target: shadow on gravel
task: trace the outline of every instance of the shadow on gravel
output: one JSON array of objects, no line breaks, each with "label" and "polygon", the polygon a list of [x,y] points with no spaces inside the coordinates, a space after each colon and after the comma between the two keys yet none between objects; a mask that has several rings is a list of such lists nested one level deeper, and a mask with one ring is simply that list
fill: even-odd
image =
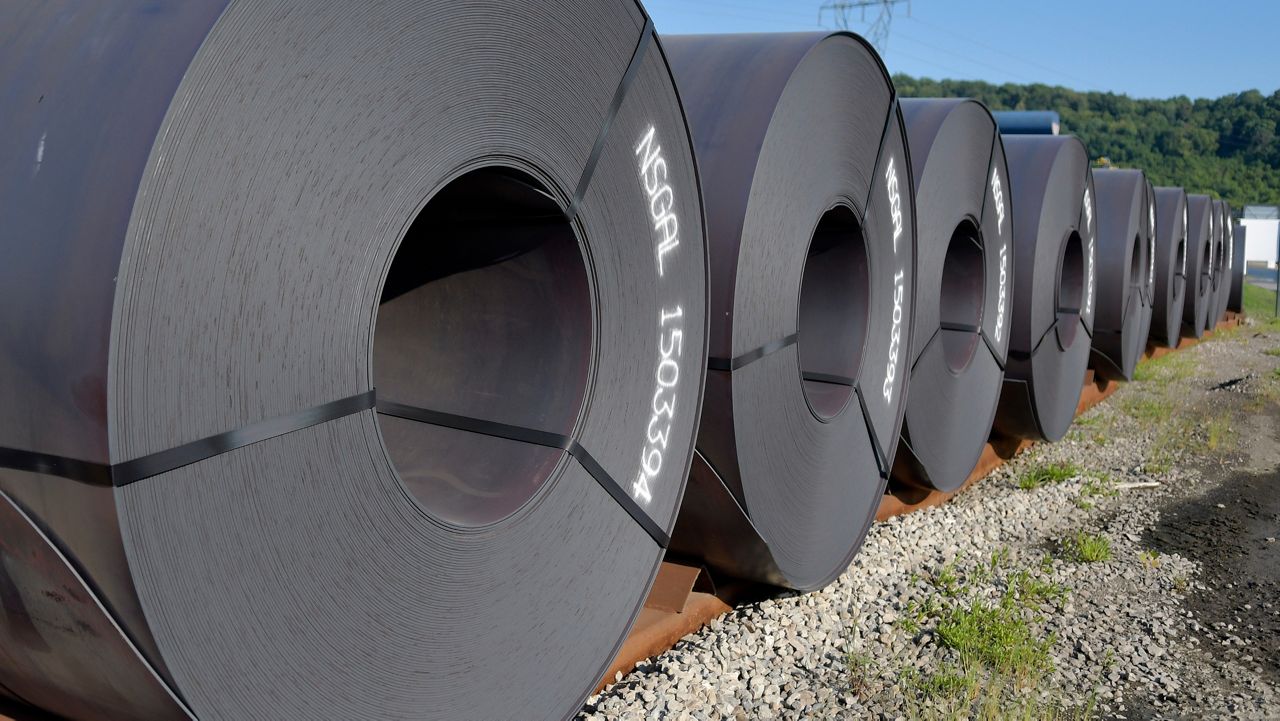
[{"label": "shadow on gravel", "polygon": [[[1185,604],[1206,628],[1207,635],[1215,641],[1208,647],[1216,657],[1238,661],[1242,655],[1253,656],[1247,667],[1261,666],[1265,677],[1273,683],[1280,682],[1280,468],[1259,474],[1237,473],[1203,496],[1175,501],[1161,509],[1160,524],[1147,532],[1147,544],[1162,553],[1177,553],[1203,564],[1199,580],[1207,588],[1190,593]],[[1230,636],[1250,639],[1253,648],[1222,644]]]}]

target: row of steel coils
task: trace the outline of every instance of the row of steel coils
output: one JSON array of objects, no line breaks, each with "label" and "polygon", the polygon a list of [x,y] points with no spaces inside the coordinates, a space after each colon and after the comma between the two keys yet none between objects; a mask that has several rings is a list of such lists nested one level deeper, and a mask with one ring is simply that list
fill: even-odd
[{"label": "row of steel coils", "polygon": [[334,0],[124,0],[107,4],[43,0],[0,4],[0,689],[0,697],[71,719],[560,719],[574,714],[624,640],[668,551],[698,560],[714,574],[806,591],[832,582],[855,555],[889,482],[949,491],[965,482],[990,434],[1052,440],[1066,433],[1088,367],[1107,378],[1129,378],[1148,341],[1169,345],[1214,327],[1235,291],[1227,207],[1176,188],[1153,188],[1140,170],[1091,170],[1085,146],[1073,137],[1003,137],[987,108],[971,100],[900,99],[878,55],[848,33],[662,37],[635,0],[353,3]]}]

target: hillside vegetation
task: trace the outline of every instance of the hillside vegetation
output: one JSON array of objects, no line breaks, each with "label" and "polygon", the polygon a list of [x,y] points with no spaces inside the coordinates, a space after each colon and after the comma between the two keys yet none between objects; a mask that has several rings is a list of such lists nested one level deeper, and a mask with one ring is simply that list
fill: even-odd
[{"label": "hillside vegetation", "polygon": [[1156,185],[1182,185],[1189,192],[1205,193],[1228,200],[1236,213],[1246,204],[1280,205],[1280,90],[1266,97],[1256,90],[1214,99],[1190,99],[1184,96],[1161,100],[1139,100],[1113,93],[1081,92],[1058,86],[1009,84],[995,85],[978,81],[935,80],[898,75],[893,78],[902,97],[971,97],[981,100],[994,110],[1056,110],[1062,117],[1062,132],[1076,135],[1086,143],[1093,158],[1108,158],[1115,166],[1144,168]]}]

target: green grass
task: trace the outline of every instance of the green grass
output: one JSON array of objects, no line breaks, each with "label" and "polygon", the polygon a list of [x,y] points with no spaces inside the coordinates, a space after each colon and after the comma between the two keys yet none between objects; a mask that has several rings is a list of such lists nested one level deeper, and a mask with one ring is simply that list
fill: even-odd
[{"label": "green grass", "polygon": [[[1200,448],[1196,432],[1200,419],[1187,412],[1183,405],[1175,400],[1176,386],[1172,383],[1164,383],[1150,390],[1127,394],[1117,399],[1117,408],[1135,422],[1154,431],[1154,439],[1144,462],[1144,470],[1150,474],[1160,474],[1169,471],[1187,451]],[[1165,377],[1182,379],[1176,373]],[[1083,503],[1090,503],[1086,498]]]},{"label": "green grass", "polygon": [[1207,438],[1206,444],[1209,450],[1215,451],[1224,446],[1230,438],[1230,424],[1228,418],[1219,416],[1210,419],[1205,425],[1205,431]]},{"label": "green grass", "polygon": [[1169,417],[1173,407],[1172,402],[1164,398],[1153,397],[1148,395],[1132,395],[1124,397],[1119,404],[1121,411],[1136,421],[1143,424],[1155,424],[1161,422]]},{"label": "green grass", "polygon": [[1266,355],[1276,357],[1280,357],[1280,347],[1274,348],[1265,350],[1264,353]]},{"label": "green grass", "polygon": [[1161,564],[1159,552],[1154,550],[1145,550],[1139,553],[1139,559],[1146,568],[1153,569],[1158,568]]},{"label": "green grass", "polygon": [[1016,680],[1002,675],[984,674],[971,666],[944,664],[937,672],[923,677],[915,668],[903,668],[899,675],[899,682],[907,699],[905,718],[922,721],[1088,721],[1097,718],[1097,689],[1088,692],[1083,706],[1067,707],[1060,698],[1045,699],[1037,692],[1026,693]]},{"label": "green grass", "polygon": [[1153,381],[1174,382],[1190,377],[1195,372],[1195,359],[1184,353],[1170,353],[1158,358],[1144,361],[1139,363],[1134,372],[1134,381],[1139,382],[1149,382]]},{"label": "green grass", "polygon": [[1009,577],[1006,595],[1010,596],[1025,609],[1034,611],[1044,604],[1060,604],[1066,601],[1068,594],[1067,588],[1063,585],[1034,576],[1027,571],[1021,570]]},{"label": "green grass", "polygon": [[1042,574],[1047,575],[1051,574],[1053,570],[1053,556],[1048,553],[1044,553],[1041,558],[1039,564],[1039,568]]},{"label": "green grass", "polygon": [[1081,563],[1087,563],[1102,562],[1111,560],[1113,555],[1109,539],[1099,534],[1091,534],[1081,531],[1063,540],[1062,546],[1066,556],[1071,559]]},{"label": "green grass", "polygon": [[859,698],[868,694],[875,671],[875,660],[871,655],[864,652],[850,651],[846,656],[846,665],[848,672],[849,691]]},{"label": "green grass", "polygon": [[[1042,630],[1047,604],[1063,605],[1068,597],[1068,589],[1050,578],[1054,561],[1047,555],[1025,569],[1018,568],[1008,547],[1001,547],[985,559],[967,563],[962,557],[918,578],[928,583],[931,593],[910,603],[895,622],[898,628],[913,635],[928,632],[949,651],[947,658],[934,672],[924,673],[908,662],[897,671],[897,684],[885,690],[905,700],[905,718],[956,721],[967,719],[1003,720],[1008,719],[1090,719],[1096,716],[1096,700],[1093,695],[1084,696],[1085,705],[1069,708],[1065,700],[1078,697],[1078,688],[1045,691],[1053,670],[1051,650],[1058,639]],[[851,688],[866,688],[868,659],[852,654],[847,658]]]},{"label": "green grass", "polygon": [[1049,652],[1054,640],[1052,636],[1042,639],[1034,633],[1015,601],[1006,595],[998,604],[989,606],[979,602],[966,607],[956,605],[946,610],[937,623],[936,629],[939,639],[944,645],[957,651],[964,666],[989,666],[999,673],[1011,676],[1023,687],[1032,685],[1053,668]]},{"label": "green grass", "polygon": [[1017,481],[1018,488],[1025,490],[1032,490],[1051,483],[1059,483],[1081,475],[1081,470],[1078,466],[1068,463],[1052,463],[1034,466],[1021,474]]},{"label": "green grass", "polygon": [[1280,320],[1275,316],[1276,304],[1276,293],[1251,284],[1245,283],[1243,290],[1243,310],[1247,317],[1280,329]]},{"label": "green grass", "polygon": [[1118,496],[1118,492],[1115,488],[1114,481],[1109,475],[1088,478],[1081,489],[1080,496],[1076,501],[1077,508],[1091,508],[1095,505],[1093,499]]},{"label": "green grass", "polygon": [[1089,428],[1100,427],[1109,427],[1110,425],[1106,420],[1104,416],[1096,412],[1090,412],[1076,418],[1074,423],[1078,426]]}]

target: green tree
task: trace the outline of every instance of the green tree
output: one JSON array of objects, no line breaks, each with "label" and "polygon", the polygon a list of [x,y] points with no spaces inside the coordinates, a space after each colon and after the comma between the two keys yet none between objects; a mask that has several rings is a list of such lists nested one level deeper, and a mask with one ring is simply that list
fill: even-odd
[{"label": "green tree", "polygon": [[1181,185],[1189,191],[1226,199],[1235,210],[1249,204],[1280,205],[1280,91],[1265,96],[1255,89],[1215,99],[1193,99],[1183,96],[1160,100],[1135,99],[1123,94],[1075,91],[1064,87],[1039,84],[992,84],[978,81],[938,80],[897,75],[893,79],[903,97],[972,97],[985,103],[993,110],[1056,110],[1062,118],[1062,131],[1082,138],[1094,158],[1107,157],[1117,166],[1143,168],[1155,185]]}]

